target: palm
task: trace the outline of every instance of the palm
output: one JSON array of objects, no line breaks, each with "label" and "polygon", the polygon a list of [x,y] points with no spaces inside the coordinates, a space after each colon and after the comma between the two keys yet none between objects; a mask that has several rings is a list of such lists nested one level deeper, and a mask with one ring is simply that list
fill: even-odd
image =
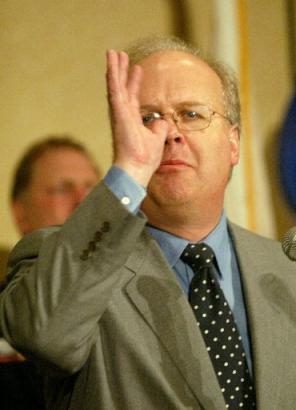
[{"label": "palm", "polygon": [[107,78],[108,96],[111,113],[111,118],[113,135],[114,153],[114,163],[126,170],[129,174],[135,172],[133,176],[142,184],[147,185],[153,173],[157,168],[161,160],[165,139],[167,126],[165,122],[159,122],[152,131],[143,126],[140,110],[138,95],[142,75],[141,66],[134,66],[129,72],[128,67],[128,56],[124,53],[110,50],[107,55]]}]

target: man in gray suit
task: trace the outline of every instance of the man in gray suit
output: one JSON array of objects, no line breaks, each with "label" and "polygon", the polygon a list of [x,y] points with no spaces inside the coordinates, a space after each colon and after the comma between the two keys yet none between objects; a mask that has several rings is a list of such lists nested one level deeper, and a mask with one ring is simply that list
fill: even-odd
[{"label": "man in gray suit", "polygon": [[[242,229],[227,221],[223,208],[224,193],[233,168],[239,161],[240,114],[236,83],[231,73],[221,65],[207,62],[194,50],[177,39],[145,39],[125,53],[109,50],[107,54],[107,80],[114,146],[114,162],[103,182],[96,187],[61,228],[56,227],[30,234],[17,245],[10,258],[10,282],[1,296],[0,307],[1,331],[10,343],[42,364],[47,377],[47,404],[49,409],[102,410],[161,410],[257,408],[261,410],[292,409],[296,400],[296,356],[295,352],[296,336],[296,277],[292,263],[283,255],[279,244]],[[196,271],[181,258],[186,245],[200,242],[212,248],[216,265],[211,265],[213,283],[219,283],[222,290],[217,298],[224,298],[230,317],[234,316],[233,332],[239,334],[236,347],[242,351],[238,366],[245,364],[250,383],[248,388],[254,392],[251,402],[245,402],[246,391],[236,402],[235,395],[242,391],[243,377],[233,387],[233,392],[227,399],[211,351],[212,347],[205,342],[205,334],[211,330],[200,331],[195,314],[199,306],[189,306],[188,297]],[[230,348],[214,338],[221,350]],[[232,385],[232,376],[224,383]]]}]

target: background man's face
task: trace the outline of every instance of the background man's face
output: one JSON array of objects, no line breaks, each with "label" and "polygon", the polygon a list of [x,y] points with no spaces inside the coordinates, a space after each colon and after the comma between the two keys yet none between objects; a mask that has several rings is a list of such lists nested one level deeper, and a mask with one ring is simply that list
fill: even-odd
[{"label": "background man's face", "polygon": [[63,224],[68,217],[96,184],[99,178],[90,160],[82,153],[70,148],[56,148],[45,153],[34,163],[31,182],[27,190],[20,199],[13,204],[13,209],[16,221],[21,232],[25,234],[37,229],[53,225],[58,225]]}]

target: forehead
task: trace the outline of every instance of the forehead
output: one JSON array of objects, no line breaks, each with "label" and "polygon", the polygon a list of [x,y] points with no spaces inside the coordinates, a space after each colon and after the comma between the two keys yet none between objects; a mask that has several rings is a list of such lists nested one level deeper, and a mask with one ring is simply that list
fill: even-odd
[{"label": "forehead", "polygon": [[188,53],[177,51],[162,51],[153,54],[147,57],[140,62],[143,72],[143,79],[140,88],[140,101],[141,105],[172,105],[177,104],[183,101],[194,101],[214,106],[216,109],[223,105],[223,87],[220,79],[213,69],[201,59]]},{"label": "forehead", "polygon": [[49,178],[51,179],[61,177],[66,174],[75,176],[76,175],[88,173],[93,175],[95,172],[94,167],[90,159],[84,153],[74,149],[65,147],[61,147],[59,148],[52,148],[45,152],[33,163],[32,172],[32,180],[43,178]]}]

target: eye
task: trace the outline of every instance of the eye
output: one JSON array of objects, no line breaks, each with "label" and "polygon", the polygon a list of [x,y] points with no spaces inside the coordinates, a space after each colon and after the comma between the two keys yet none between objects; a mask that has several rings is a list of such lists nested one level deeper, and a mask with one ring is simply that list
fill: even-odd
[{"label": "eye", "polygon": [[143,124],[147,126],[151,125],[154,121],[161,118],[162,117],[160,113],[154,112],[149,112],[151,113],[142,114],[142,118]]},{"label": "eye", "polygon": [[47,188],[47,190],[48,194],[53,195],[65,195],[70,194],[73,190],[73,184],[65,182],[66,183],[61,183]]},{"label": "eye", "polygon": [[184,111],[181,115],[184,120],[187,121],[192,121],[197,120],[203,117],[201,115],[198,111],[194,110],[187,110],[189,111]]}]

